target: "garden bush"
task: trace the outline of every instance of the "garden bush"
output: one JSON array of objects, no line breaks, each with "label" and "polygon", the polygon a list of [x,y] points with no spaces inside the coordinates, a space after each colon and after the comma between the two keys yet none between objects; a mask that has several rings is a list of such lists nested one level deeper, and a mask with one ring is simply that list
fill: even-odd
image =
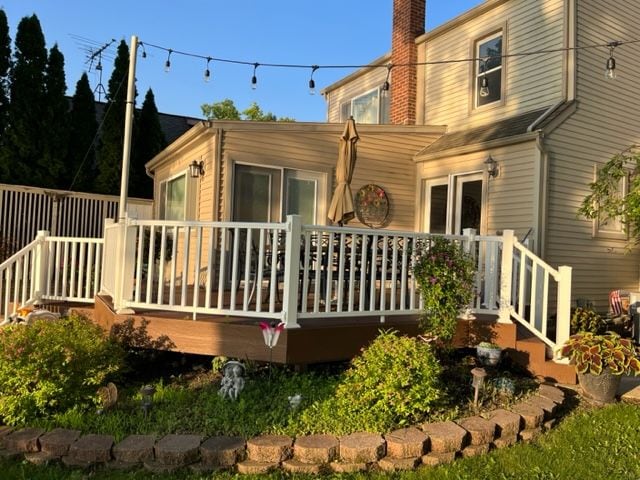
[{"label": "garden bush", "polygon": [[123,352],[119,346],[107,337],[100,327],[83,317],[73,315],[56,321],[40,320],[28,325],[11,325],[0,330],[0,415],[8,424],[21,424],[39,417],[46,417],[73,407],[82,408],[94,405],[97,400],[97,388],[105,383],[109,377],[118,372],[122,366]]},{"label": "garden bush", "polygon": [[427,334],[446,342],[450,341],[455,334],[457,317],[461,310],[469,306],[473,298],[474,292],[475,266],[472,257],[465,252],[460,245],[442,237],[432,237],[426,240],[417,242],[414,254],[414,261],[413,272],[418,282],[420,293],[424,302],[424,311],[421,321],[421,326]]},{"label": "garden bush", "polygon": [[[443,396],[440,381],[441,367],[430,345],[417,339],[399,335],[394,331],[383,332],[353,360],[351,366],[344,374],[333,397],[313,406],[303,413],[301,421],[311,424],[307,429],[319,431],[332,431],[336,433],[357,430],[366,430],[383,432],[396,427],[404,426],[424,420],[442,404]],[[354,420],[358,422],[358,426],[350,425]]]},{"label": "garden bush", "polygon": [[579,307],[574,310],[572,315],[570,327],[571,334],[582,332],[600,333],[605,330],[606,326],[601,316],[591,308]]}]

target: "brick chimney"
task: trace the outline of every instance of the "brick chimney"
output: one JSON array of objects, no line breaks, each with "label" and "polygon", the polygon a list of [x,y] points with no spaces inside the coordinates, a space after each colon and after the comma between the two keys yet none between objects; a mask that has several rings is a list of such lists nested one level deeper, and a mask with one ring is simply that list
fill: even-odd
[{"label": "brick chimney", "polygon": [[417,66],[399,66],[400,64],[417,63],[417,47],[414,40],[425,32],[426,0],[393,0],[393,9],[392,52],[391,63],[395,65],[391,72],[390,101],[390,124],[408,124],[412,125],[416,123],[416,112]]}]

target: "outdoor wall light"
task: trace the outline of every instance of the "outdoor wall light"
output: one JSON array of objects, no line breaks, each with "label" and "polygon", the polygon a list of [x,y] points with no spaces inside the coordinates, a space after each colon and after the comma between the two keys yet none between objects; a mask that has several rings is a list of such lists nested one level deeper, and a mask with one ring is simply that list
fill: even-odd
[{"label": "outdoor wall light", "polygon": [[189,165],[189,169],[190,177],[193,178],[198,178],[199,176],[204,175],[204,162],[202,161],[198,162],[197,160],[193,160],[191,164]]},{"label": "outdoor wall light", "polygon": [[498,176],[499,171],[497,162],[493,159],[491,155],[490,154],[484,162],[485,167],[488,174],[490,178],[494,178]]}]

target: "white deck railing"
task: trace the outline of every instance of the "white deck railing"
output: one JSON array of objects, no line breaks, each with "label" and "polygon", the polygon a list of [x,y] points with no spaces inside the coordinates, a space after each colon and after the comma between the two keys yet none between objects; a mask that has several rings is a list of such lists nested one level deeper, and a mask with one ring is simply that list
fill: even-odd
[{"label": "white deck railing", "polygon": [[[417,282],[413,275],[413,249],[419,240],[427,240],[433,235],[422,233],[301,225],[299,216],[289,216],[286,223],[189,222],[129,220],[122,223],[107,222],[104,239],[49,237],[42,231],[34,242],[0,265],[0,312],[5,318],[18,307],[42,300],[91,302],[98,289],[111,296],[116,310],[166,310],[198,315],[222,315],[282,320],[288,329],[297,327],[299,318],[385,316],[422,313],[422,305]],[[476,264],[476,295],[471,307],[474,312],[497,314],[500,321],[509,322],[514,318],[551,347],[561,344],[569,335],[571,267],[552,268],[516,240],[511,230],[500,236],[479,236],[469,229],[464,235],[448,236],[472,255]]]},{"label": "white deck railing", "polygon": [[32,305],[44,301],[60,301],[86,303],[93,303],[100,281],[103,239],[63,237],[50,237],[46,231],[39,231],[35,240],[5,261],[0,266],[0,318],[5,321],[20,308]]}]

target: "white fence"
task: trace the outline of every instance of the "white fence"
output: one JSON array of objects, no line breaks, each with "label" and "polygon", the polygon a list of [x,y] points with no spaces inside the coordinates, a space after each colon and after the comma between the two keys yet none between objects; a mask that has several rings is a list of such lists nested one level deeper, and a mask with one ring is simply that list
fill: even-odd
[{"label": "white fence", "polygon": [[5,321],[20,308],[47,301],[58,301],[92,303],[100,285],[103,239],[60,237],[48,236],[48,232],[40,231],[35,240],[5,261],[0,264],[0,318]]},{"label": "white fence", "polygon": [[[53,236],[102,238],[105,218],[117,218],[119,197],[13,185],[0,184],[0,259],[8,257],[30,243],[35,237],[38,231],[49,231]],[[130,218],[152,218],[152,200],[129,199],[128,208]]]},{"label": "white fence", "polygon": [[[422,233],[301,225],[299,217],[291,216],[282,224],[211,222],[180,222],[128,220],[127,225],[117,226],[119,235],[108,235],[105,251],[118,252],[120,262],[106,261],[119,269],[105,290],[114,292],[114,305],[119,309],[156,309],[189,313],[194,317],[203,314],[267,318],[284,321],[288,329],[298,326],[298,319],[310,318],[380,316],[421,313],[422,305],[412,267],[412,252],[417,241],[429,239],[430,235]],[[476,236],[473,231],[465,231],[465,235],[446,237],[461,244],[474,257],[477,269],[475,298],[471,307],[474,312],[498,314],[500,321],[508,322],[515,318],[552,347],[568,336],[571,274],[569,266],[554,270],[516,241],[511,230],[500,236]],[[552,326],[547,320],[552,313],[557,316]]]}]

